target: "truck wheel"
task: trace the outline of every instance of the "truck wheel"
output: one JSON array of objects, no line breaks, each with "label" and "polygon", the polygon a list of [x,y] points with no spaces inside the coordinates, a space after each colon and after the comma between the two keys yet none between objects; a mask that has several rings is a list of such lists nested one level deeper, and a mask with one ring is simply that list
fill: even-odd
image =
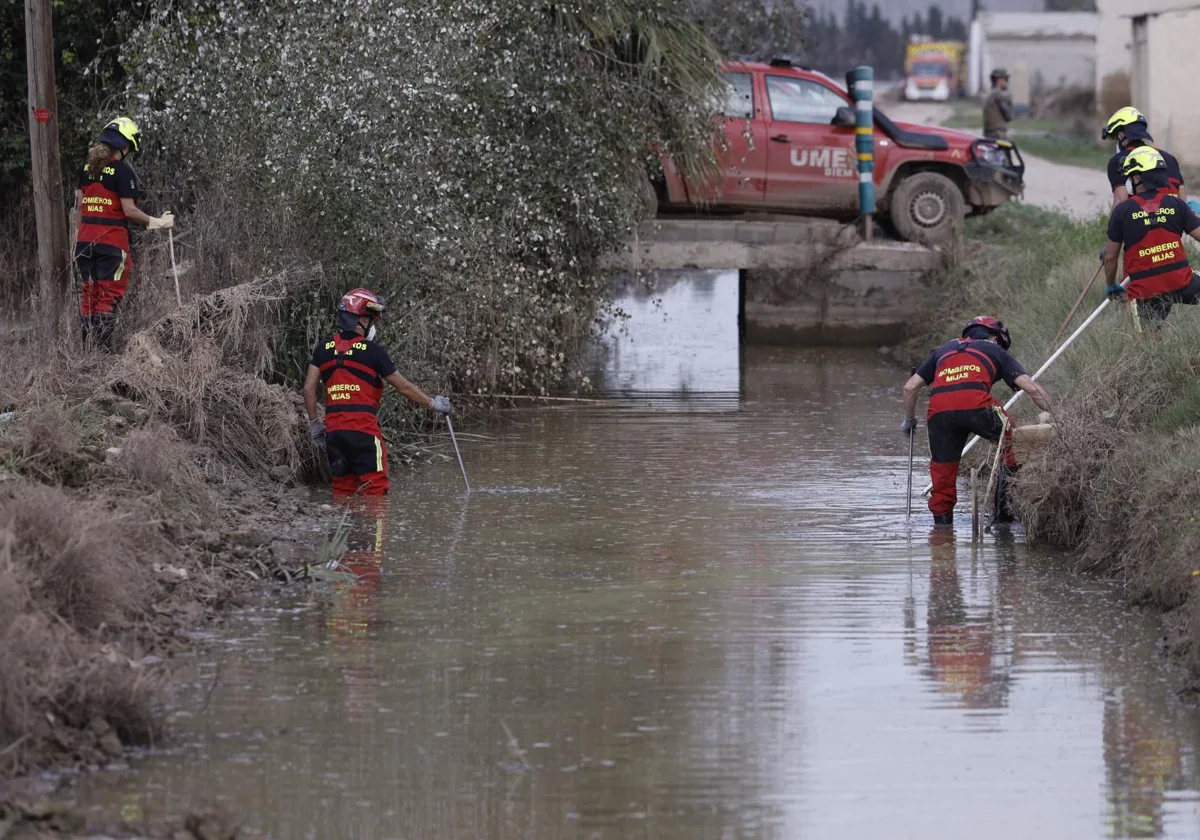
[{"label": "truck wheel", "polygon": [[962,222],[965,206],[963,196],[958,186],[947,176],[933,172],[920,172],[906,178],[897,186],[890,205],[891,220],[902,239],[925,244],[938,244],[949,240]]}]

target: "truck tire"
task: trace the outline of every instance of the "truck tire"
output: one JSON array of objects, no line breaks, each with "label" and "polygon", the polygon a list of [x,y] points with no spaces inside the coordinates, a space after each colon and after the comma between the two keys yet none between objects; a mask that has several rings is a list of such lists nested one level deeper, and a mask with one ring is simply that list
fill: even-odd
[{"label": "truck tire", "polygon": [[950,240],[961,225],[965,210],[964,198],[957,184],[947,176],[934,172],[919,172],[905,178],[896,188],[890,203],[890,220],[902,239],[923,244],[939,244]]}]

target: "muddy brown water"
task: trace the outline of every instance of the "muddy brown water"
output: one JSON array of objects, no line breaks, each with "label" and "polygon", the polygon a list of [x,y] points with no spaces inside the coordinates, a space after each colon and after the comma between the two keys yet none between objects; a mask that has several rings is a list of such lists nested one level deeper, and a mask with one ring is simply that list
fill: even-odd
[{"label": "muddy brown water", "polygon": [[347,564],[357,579],[271,598],[231,618],[207,650],[184,668],[169,711],[171,737],[157,750],[130,758],[127,768],[83,775],[62,796],[98,821],[142,821],[214,805],[243,819],[245,835],[284,838],[663,838],[670,840],[769,838],[1063,838],[1200,836],[1200,717],[1174,700],[1180,680],[1156,651],[1157,621],[1125,608],[1114,586],[1065,574],[1057,558],[1028,549],[1020,537],[989,538],[981,548],[930,533],[926,513],[907,529],[903,512],[906,452],[896,428],[900,371],[874,352],[728,348],[731,275],[709,275],[627,303],[630,329],[605,355],[605,384],[635,395],[609,404],[521,411],[463,447],[474,484],[488,491],[464,497],[453,461],[403,475],[383,508],[358,510]]}]

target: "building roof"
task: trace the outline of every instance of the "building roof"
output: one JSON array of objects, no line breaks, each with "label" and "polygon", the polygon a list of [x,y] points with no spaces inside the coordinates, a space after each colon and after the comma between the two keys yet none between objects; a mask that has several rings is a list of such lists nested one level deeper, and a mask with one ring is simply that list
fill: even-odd
[{"label": "building roof", "polygon": [[1095,38],[1097,29],[1097,14],[1093,12],[982,12],[977,19],[987,37],[1034,39],[1059,38]]}]

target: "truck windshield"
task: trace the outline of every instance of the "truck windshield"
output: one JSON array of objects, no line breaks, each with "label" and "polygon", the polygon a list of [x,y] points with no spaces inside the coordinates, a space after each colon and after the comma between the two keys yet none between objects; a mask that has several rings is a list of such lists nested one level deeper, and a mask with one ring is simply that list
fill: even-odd
[{"label": "truck windshield", "polygon": [[918,62],[913,65],[911,75],[922,77],[936,77],[949,75],[949,67],[945,63],[928,61],[926,62]]}]

